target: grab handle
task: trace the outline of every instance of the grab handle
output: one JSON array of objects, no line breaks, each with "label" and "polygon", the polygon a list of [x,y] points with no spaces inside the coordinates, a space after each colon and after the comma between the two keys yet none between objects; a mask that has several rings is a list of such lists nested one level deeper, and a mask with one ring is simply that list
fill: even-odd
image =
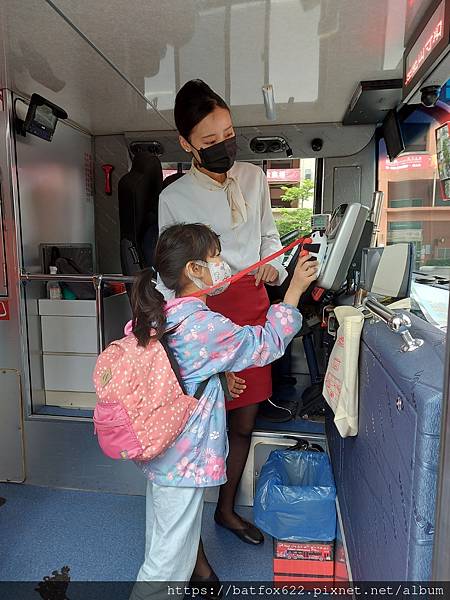
[{"label": "grab handle", "polygon": [[413,337],[410,332],[411,322],[410,317],[404,313],[396,313],[373,298],[369,296],[362,301],[362,305],[374,315],[381,320],[394,332],[400,334],[404,342],[404,343],[401,347],[401,352],[411,352],[421,347],[424,343],[423,339]]}]

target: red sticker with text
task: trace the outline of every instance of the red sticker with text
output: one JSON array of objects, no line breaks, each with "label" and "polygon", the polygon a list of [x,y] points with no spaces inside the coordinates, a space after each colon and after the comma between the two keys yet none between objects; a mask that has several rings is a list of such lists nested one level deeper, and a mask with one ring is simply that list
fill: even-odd
[{"label": "red sticker with text", "polygon": [[0,320],[9,320],[10,317],[9,312],[9,302],[6,300],[0,300]]}]

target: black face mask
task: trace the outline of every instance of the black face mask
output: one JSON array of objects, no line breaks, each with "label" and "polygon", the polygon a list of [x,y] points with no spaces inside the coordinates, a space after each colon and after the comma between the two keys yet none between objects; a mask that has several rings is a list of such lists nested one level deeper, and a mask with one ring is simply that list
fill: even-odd
[{"label": "black face mask", "polygon": [[234,136],[207,148],[197,149],[193,146],[199,154],[201,161],[200,166],[211,172],[221,174],[226,173],[234,164],[237,152],[236,136]]}]

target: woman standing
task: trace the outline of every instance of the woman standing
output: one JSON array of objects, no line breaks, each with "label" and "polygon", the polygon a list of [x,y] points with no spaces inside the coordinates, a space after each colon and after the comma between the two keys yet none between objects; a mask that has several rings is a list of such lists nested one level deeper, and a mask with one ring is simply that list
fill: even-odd
[{"label": "woman standing", "polygon": [[[172,224],[182,222],[207,224],[220,235],[223,258],[235,273],[281,249],[280,239],[273,220],[268,183],[262,169],[250,163],[235,162],[237,147],[230,111],[225,101],[201,80],[191,80],[182,87],[176,97],[174,114],[181,147],[192,156],[192,167],[188,173],[163,190],[159,203],[159,231]],[[271,367],[245,370],[237,375],[245,381],[246,388],[240,396],[228,403],[229,449],[227,464],[227,483],[221,487],[215,515],[215,522],[230,530],[246,543],[259,544],[264,540],[262,533],[252,524],[246,521],[234,511],[236,493],[248,455],[259,403],[271,396]],[[269,302],[264,284],[280,285],[287,275],[280,260],[274,260],[232,285],[222,294],[208,297],[208,306],[214,311],[221,313],[239,325],[264,325]]]}]

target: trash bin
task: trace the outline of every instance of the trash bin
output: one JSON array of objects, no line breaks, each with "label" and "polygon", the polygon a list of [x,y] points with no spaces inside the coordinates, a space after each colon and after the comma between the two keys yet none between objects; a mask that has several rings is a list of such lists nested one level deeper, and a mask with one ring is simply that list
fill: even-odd
[{"label": "trash bin", "polygon": [[304,451],[274,450],[262,468],[257,484],[254,505],[254,519],[257,526],[278,540],[299,541],[334,541],[336,530],[336,509],[335,505],[336,491],[329,456],[325,453]]}]

